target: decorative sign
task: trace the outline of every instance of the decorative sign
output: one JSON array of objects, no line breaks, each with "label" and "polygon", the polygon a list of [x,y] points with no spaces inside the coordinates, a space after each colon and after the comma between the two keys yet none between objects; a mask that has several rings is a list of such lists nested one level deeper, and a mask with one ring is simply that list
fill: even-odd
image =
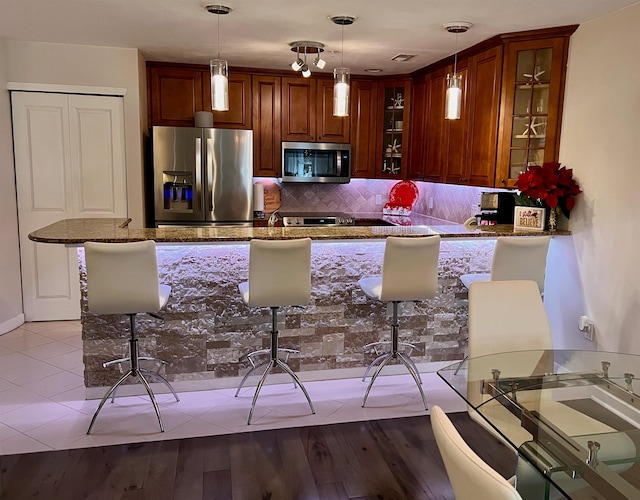
[{"label": "decorative sign", "polygon": [[514,231],[544,231],[545,219],[545,208],[522,206],[514,206]]}]

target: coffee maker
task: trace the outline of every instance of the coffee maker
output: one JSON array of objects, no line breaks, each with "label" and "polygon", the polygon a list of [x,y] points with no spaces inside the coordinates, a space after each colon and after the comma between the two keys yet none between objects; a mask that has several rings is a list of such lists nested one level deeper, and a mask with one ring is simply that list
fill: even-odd
[{"label": "coffee maker", "polygon": [[485,192],[481,193],[480,209],[480,213],[476,216],[478,225],[513,224],[514,220],[515,194],[516,196],[516,191],[502,191],[498,192]]}]

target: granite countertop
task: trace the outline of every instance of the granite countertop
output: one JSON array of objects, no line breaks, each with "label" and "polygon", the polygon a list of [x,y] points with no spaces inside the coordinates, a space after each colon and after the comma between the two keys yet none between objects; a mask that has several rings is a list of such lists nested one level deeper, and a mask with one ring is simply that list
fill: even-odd
[{"label": "granite countertop", "polygon": [[[83,218],[62,220],[30,233],[28,238],[36,242],[75,245],[80,245],[87,241],[110,242],[119,242],[153,240],[159,243],[195,243],[248,241],[252,239],[293,239],[307,237],[318,240],[363,239],[383,239],[389,236],[421,236],[438,234],[444,238],[493,237],[504,236],[537,236],[545,234],[558,235],[570,235],[569,231],[537,232],[514,232],[512,225],[480,226],[467,226],[416,214],[396,220],[399,216],[383,216],[377,213],[375,217],[403,225],[389,226],[352,226],[288,228],[280,227],[184,227],[157,228],[128,228],[131,219],[121,218]],[[372,218],[361,215],[357,215],[362,218]]]}]

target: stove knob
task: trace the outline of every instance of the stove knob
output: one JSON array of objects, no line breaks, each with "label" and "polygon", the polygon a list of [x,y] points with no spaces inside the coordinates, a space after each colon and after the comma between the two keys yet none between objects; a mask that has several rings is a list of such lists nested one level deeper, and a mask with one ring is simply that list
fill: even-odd
[{"label": "stove knob", "polygon": [[301,223],[301,220],[298,218],[295,219],[295,224],[298,225],[302,224]]}]

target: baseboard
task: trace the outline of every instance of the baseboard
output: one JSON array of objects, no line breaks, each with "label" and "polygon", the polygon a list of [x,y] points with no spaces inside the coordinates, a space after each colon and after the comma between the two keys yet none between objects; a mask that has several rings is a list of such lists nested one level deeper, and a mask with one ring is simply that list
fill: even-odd
[{"label": "baseboard", "polygon": [[[225,377],[214,379],[186,380],[177,380],[170,382],[177,393],[230,388],[236,388],[243,377]],[[362,378],[365,368],[359,367],[337,369],[296,372],[302,382],[356,378]],[[142,384],[127,384],[118,388],[118,395],[127,396],[147,394]],[[418,363],[417,367],[420,373],[434,372],[455,362],[451,361],[432,362]],[[276,373],[268,376],[265,385],[291,383],[291,377],[284,373]],[[402,365],[387,365],[379,376],[408,374],[407,369]],[[86,399],[101,399],[109,387],[92,387],[86,389]],[[151,383],[153,391],[159,393],[169,393],[167,387],[160,383]]]},{"label": "baseboard", "polygon": [[13,318],[7,321],[0,323],[0,335],[7,333],[17,328],[22,325],[25,321],[24,314],[20,312],[20,314]]}]

